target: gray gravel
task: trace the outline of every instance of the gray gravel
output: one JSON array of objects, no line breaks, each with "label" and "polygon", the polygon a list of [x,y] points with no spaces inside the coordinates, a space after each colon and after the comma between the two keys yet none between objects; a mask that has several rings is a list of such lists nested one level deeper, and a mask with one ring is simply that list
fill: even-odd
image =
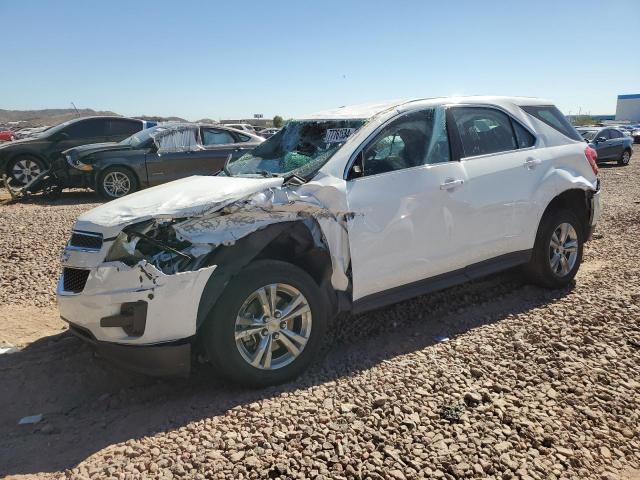
[{"label": "gray gravel", "polygon": [[[48,344],[0,359],[0,381],[10,394],[0,397],[0,426],[7,434],[0,442],[0,473],[50,475],[62,478],[345,478],[349,479],[476,478],[512,479],[638,478],[640,467],[640,255],[640,148],[628,168],[602,168],[605,212],[595,239],[586,246],[584,263],[574,288],[553,292],[525,285],[517,273],[510,272],[407,302],[363,316],[339,318],[319,360],[306,375],[288,385],[260,390],[244,390],[219,380],[204,366],[190,380],[153,380],[120,372],[92,356],[91,351],[63,334]],[[12,285],[11,294],[30,300],[34,283],[51,293],[57,270],[57,257],[73,217],[86,206],[11,206],[0,207],[0,215],[25,226],[25,237],[42,227],[50,241],[39,243],[48,267],[32,265],[38,280]],[[21,411],[46,414],[44,424],[28,430],[16,428],[16,397],[28,403]],[[1,246],[15,252],[19,239],[2,234]],[[0,263],[1,272],[19,272],[15,266]],[[34,395],[33,382],[42,387],[44,399]],[[19,210],[30,213],[32,221],[21,220]]]}]

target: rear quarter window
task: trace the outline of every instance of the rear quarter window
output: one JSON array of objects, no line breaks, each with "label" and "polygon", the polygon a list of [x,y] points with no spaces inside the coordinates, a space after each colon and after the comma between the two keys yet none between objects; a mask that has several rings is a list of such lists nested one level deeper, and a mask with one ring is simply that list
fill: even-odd
[{"label": "rear quarter window", "polygon": [[582,141],[582,137],[568,121],[564,115],[553,105],[547,105],[539,106],[521,106],[522,110],[556,130],[571,139],[578,141]]}]

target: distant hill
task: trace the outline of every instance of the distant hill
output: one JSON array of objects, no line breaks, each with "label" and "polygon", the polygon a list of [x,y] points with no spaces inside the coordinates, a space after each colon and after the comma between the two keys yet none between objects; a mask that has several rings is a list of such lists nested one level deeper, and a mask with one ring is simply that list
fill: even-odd
[{"label": "distant hill", "polygon": [[55,125],[75,118],[88,116],[105,115],[119,115],[110,111],[96,111],[92,109],[80,109],[77,111],[73,109],[55,109],[33,110],[6,110],[0,109],[0,124],[6,124],[10,122],[22,122],[18,125],[22,127],[33,126]]}]

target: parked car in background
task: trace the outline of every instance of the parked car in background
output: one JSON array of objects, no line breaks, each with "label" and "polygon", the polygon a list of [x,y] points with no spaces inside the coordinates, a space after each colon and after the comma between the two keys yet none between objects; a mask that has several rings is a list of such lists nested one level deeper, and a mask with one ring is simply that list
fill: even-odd
[{"label": "parked car in background", "polygon": [[154,123],[130,118],[106,116],[81,118],[68,121],[46,130],[34,137],[22,139],[0,146],[0,174],[6,174],[10,183],[15,186],[25,185],[42,173],[63,151],[73,147],[90,143],[120,141],[154,124]]},{"label": "parked car in background", "polygon": [[267,139],[276,134],[280,129],[278,128],[266,128],[260,132],[260,135]]},{"label": "parked car in background", "polygon": [[256,130],[255,129],[252,125],[244,123],[240,123],[242,124],[224,124],[224,126],[232,128],[250,133],[254,135],[256,134]]},{"label": "parked car in background", "polygon": [[577,128],[578,132],[589,145],[596,150],[598,162],[617,161],[619,165],[628,165],[633,151],[632,146],[633,142],[633,138],[624,134],[623,132],[616,128],[606,127],[602,128],[597,127],[593,128]]},{"label": "parked car in background", "polygon": [[5,142],[14,140],[16,132],[12,130],[8,129],[1,129],[0,127],[0,142]]},{"label": "parked car in background", "polygon": [[177,123],[159,125],[137,133],[120,142],[90,144],[69,149],[63,152],[59,165],[65,172],[56,171],[57,176],[67,178],[64,187],[91,187],[108,199],[118,198],[136,191],[141,188],[152,186],[193,175],[213,175],[221,170],[229,156],[234,159],[250,151],[265,140],[261,137],[221,126]]},{"label": "parked car in background", "polygon": [[361,313],[522,264],[532,282],[548,288],[564,288],[574,279],[582,260],[583,247],[598,220],[600,191],[594,152],[552,103],[530,98],[460,97],[423,99],[339,108],[291,120],[279,133],[231,163],[218,176],[193,176],[115,200],[80,215],[62,257],[63,269],[57,288],[58,306],[71,331],[96,347],[102,356],[149,374],[186,374],[190,367],[192,350],[211,360],[221,374],[246,385],[261,386],[287,381],[304,371],[324,343],[324,336],[332,318],[341,312]]},{"label": "parked car in background", "polygon": [[631,135],[634,141],[634,143],[639,144],[640,142],[640,126],[634,126],[636,127],[632,130]]}]

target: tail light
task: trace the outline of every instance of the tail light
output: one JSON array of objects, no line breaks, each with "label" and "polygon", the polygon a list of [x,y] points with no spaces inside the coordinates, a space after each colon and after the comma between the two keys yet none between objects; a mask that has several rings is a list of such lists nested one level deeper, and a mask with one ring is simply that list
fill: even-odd
[{"label": "tail light", "polygon": [[591,147],[587,146],[584,151],[585,156],[591,167],[593,171],[596,176],[598,173],[597,158],[597,151]]}]

